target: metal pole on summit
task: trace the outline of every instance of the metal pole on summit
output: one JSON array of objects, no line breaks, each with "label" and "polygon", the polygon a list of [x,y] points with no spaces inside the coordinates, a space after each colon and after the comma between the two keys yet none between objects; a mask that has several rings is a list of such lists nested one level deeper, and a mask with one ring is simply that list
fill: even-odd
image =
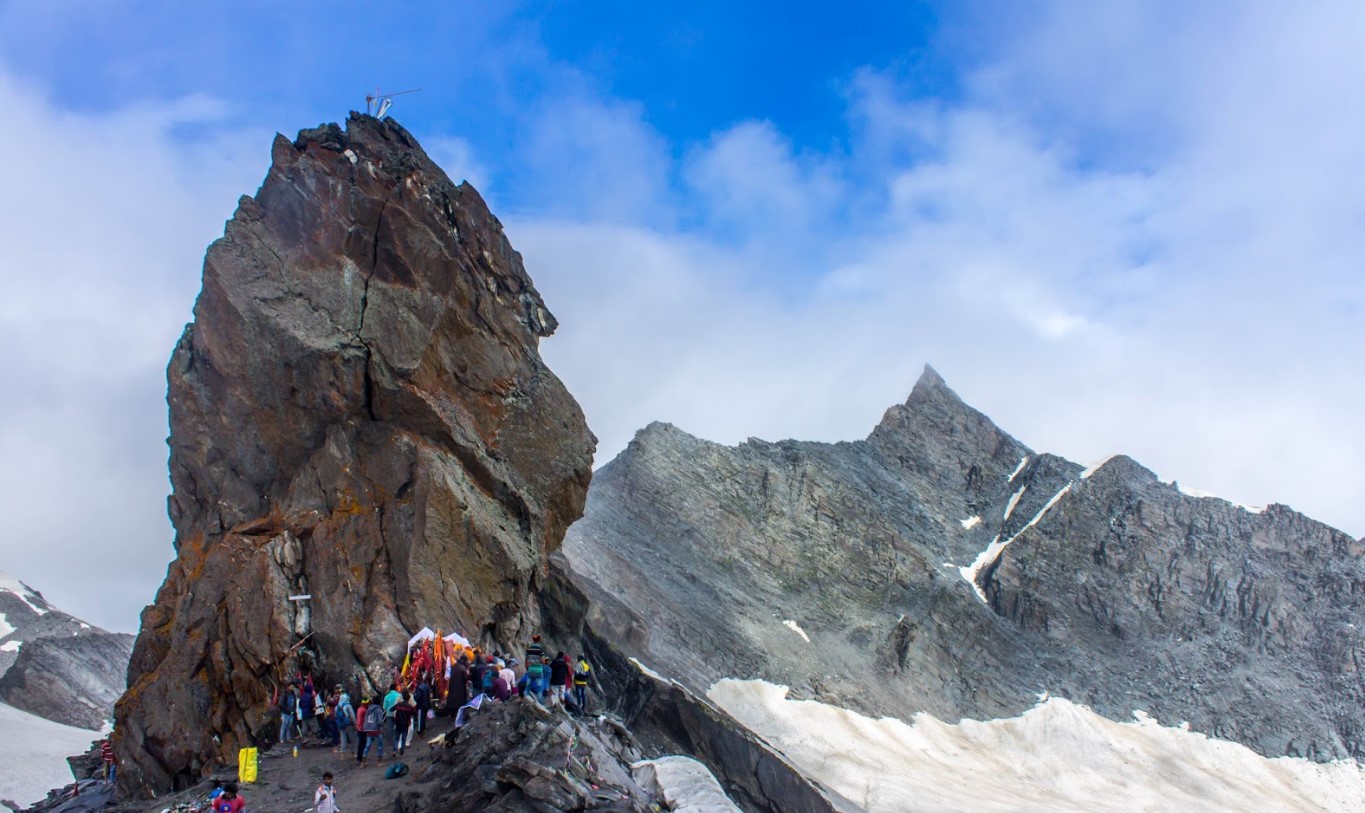
[{"label": "metal pole on summit", "polygon": [[392,106],[392,99],[396,96],[419,92],[422,88],[417,88],[394,92],[384,93],[377,87],[374,93],[366,95],[366,113],[377,118],[382,118]]}]

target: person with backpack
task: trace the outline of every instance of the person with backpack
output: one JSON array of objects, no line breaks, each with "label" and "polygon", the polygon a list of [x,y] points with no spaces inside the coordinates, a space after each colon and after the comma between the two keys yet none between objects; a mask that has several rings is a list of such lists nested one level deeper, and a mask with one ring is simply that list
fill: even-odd
[{"label": "person with backpack", "polygon": [[543,703],[546,689],[546,670],[545,665],[546,651],[539,634],[534,634],[531,642],[526,651],[526,672],[527,680],[526,694]]},{"label": "person with backpack", "polygon": [[364,698],[361,706],[357,713],[357,732],[358,736],[357,763],[362,767],[366,766],[368,752],[371,744],[377,744],[378,752],[377,761],[382,763],[384,746],[382,733],[387,715],[381,703],[377,703],[369,698]]},{"label": "person with backpack", "polygon": [[334,717],[338,733],[338,742],[335,749],[340,753],[342,748],[350,749],[352,745],[352,734],[356,729],[356,712],[347,693],[341,685],[336,687],[337,696]]},{"label": "person with backpack", "polygon": [[481,674],[481,691],[490,697],[494,696],[494,687],[497,677],[498,669],[497,669],[494,656],[487,656],[487,661]]},{"label": "person with backpack", "polygon": [[580,654],[573,674],[573,687],[574,699],[580,713],[586,713],[586,692],[592,669],[584,654]]},{"label": "person with backpack", "polygon": [[427,674],[423,673],[414,693],[413,699],[416,710],[416,730],[418,734],[424,733],[426,726],[426,722],[432,706],[432,689]]},{"label": "person with backpack", "polygon": [[278,710],[281,716],[279,739],[280,744],[286,744],[294,738],[298,698],[295,693],[295,684],[291,683],[279,700]]}]

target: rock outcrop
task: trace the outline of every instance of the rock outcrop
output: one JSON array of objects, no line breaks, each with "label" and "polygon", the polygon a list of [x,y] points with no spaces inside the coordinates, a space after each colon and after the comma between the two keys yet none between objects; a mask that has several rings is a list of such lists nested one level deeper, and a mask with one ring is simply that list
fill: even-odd
[{"label": "rock outcrop", "polygon": [[760,678],[792,686],[795,693],[875,715],[909,716],[923,709],[942,719],[1010,717],[1033,705],[1041,691],[1063,696],[1120,720],[1141,709],[1158,719],[1243,743],[1269,756],[1365,757],[1365,685],[1357,666],[1365,652],[1365,564],[1361,542],[1279,505],[1257,512],[1167,484],[1129,458],[1117,457],[1091,469],[1027,448],[960,400],[932,370],[927,370],[906,402],[891,409],[866,440],[834,444],[751,440],[734,448],[708,443],[662,423],[644,428],[620,456],[597,472],[583,519],[571,528],[563,550],[579,587],[593,598],[595,628],[625,651],[700,693],[720,677]]},{"label": "rock outcrop", "polygon": [[124,691],[127,667],[134,636],[101,630],[52,606],[41,594],[0,571],[0,702],[66,725],[98,731],[112,718],[115,702]]},{"label": "rock outcrop", "polygon": [[273,693],[300,660],[332,679],[385,684],[409,634],[426,625],[452,624],[479,640],[519,647],[539,617],[538,594],[546,559],[583,508],[595,442],[575,401],[540,359],[537,343],[557,326],[497,222],[473,187],[453,184],[401,126],[355,113],[344,130],[332,124],[274,141],[272,166],[256,197],[243,197],[224,234],[206,253],[201,295],[169,365],[171,515],[177,554],[154,604],[146,609],[128,673],[129,689],[118,705],[115,741],[122,791],[142,796],[185,785],[235,756],[239,747],[273,741]]}]

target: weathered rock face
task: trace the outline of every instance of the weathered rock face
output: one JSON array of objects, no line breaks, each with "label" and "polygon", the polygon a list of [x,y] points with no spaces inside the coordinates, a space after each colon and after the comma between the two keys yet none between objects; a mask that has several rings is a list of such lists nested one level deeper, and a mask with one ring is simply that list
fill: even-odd
[{"label": "weathered rock face", "polygon": [[246,197],[205,258],[202,293],[168,369],[173,493],[168,502],[178,551],[154,605],[146,609],[117,715],[116,744],[123,790],[144,795],[186,783],[250,745],[273,739],[272,693],[303,655],[331,680],[385,681],[405,639],[424,625],[457,625],[469,635],[511,648],[530,635],[545,558],[582,510],[595,442],[575,401],[539,358],[537,341],[556,327],[500,226],[472,186],[453,184],[400,125],[353,114],[345,131],[332,124],[274,141],[272,167],[255,198]]},{"label": "weathered rock face", "polygon": [[1357,666],[1365,652],[1365,564],[1361,542],[1278,505],[1257,514],[1217,499],[1189,495],[1122,456],[1090,470],[1052,455],[1034,453],[967,406],[930,369],[905,404],[893,408],[865,441],[831,444],[751,440],[734,448],[701,441],[665,424],[647,426],[619,457],[597,472],[584,518],[571,528],[563,549],[578,585],[595,600],[594,626],[627,652],[700,692],[720,677],[762,678],[792,686],[795,693],[869,713],[905,717],[924,709],[943,719],[1003,717],[1020,713],[1044,690],[1080,702],[1116,719],[1128,719],[1135,709],[1276,755],[1296,754],[1320,758],[1365,754],[1365,682]]},{"label": "weathered rock face", "polygon": [[52,606],[41,594],[0,571],[0,701],[44,718],[72,726],[98,730],[112,717],[115,702],[123,692],[133,636],[101,630]]}]

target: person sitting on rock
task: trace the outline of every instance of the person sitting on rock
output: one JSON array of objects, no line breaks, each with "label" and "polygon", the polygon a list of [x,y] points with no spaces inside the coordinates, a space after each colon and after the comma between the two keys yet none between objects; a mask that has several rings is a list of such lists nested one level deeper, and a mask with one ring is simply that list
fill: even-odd
[{"label": "person sitting on rock", "polygon": [[495,672],[490,669],[488,674],[496,674],[489,695],[495,699],[501,701],[508,701],[512,695],[512,686],[505,679],[500,672]]},{"label": "person sitting on rock", "polygon": [[414,722],[415,708],[409,692],[402,692],[400,698],[394,705],[392,711],[395,735],[393,752],[397,755],[404,755],[410,729]]},{"label": "person sitting on rock", "polygon": [[499,675],[507,684],[510,687],[515,687],[517,684],[517,678],[509,662],[500,664]]}]

